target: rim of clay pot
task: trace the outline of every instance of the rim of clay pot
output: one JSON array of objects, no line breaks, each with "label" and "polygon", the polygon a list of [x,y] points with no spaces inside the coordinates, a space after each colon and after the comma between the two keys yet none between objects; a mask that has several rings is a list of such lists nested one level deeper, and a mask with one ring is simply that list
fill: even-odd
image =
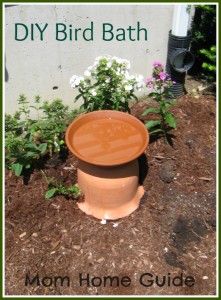
[{"label": "rim of clay pot", "polygon": [[[66,131],[65,139],[68,148],[75,156],[81,160],[94,165],[103,166],[115,166],[127,163],[139,157],[144,152],[148,145],[149,141],[149,134],[145,126],[141,121],[127,113],[110,110],[101,110],[84,114],[80,116],[69,125]],[[95,137],[97,138],[96,142],[87,139],[87,135],[92,137],[92,128],[91,123],[93,120],[95,127],[99,121],[99,127],[103,132],[104,142],[108,139],[107,145],[111,142],[116,143],[117,140],[124,144],[123,148],[117,152],[115,149],[120,148],[115,146],[109,156],[104,154],[105,159],[99,160],[92,155],[83,151],[83,142],[78,142],[81,135],[77,136],[80,128],[81,130],[85,126],[83,133],[85,135],[84,144],[94,144],[94,146],[101,143],[100,137]],[[108,135],[108,132],[113,129],[113,121],[108,123],[110,127],[106,127],[103,131],[101,119],[105,122],[109,122],[107,120],[114,120],[118,121],[118,127],[122,122],[123,129],[127,130],[128,128],[130,135],[132,131],[133,133],[131,137],[125,136],[122,135],[122,141],[120,135],[123,130],[115,130],[113,134]],[[127,144],[129,148],[133,143],[134,152],[132,151],[127,155],[128,151]],[[114,152],[116,154],[114,159],[111,159]],[[111,136],[115,135],[115,139],[111,140]],[[140,137],[136,139],[136,133]],[[95,136],[97,131],[93,131]],[[133,141],[133,134],[135,139]]]}]

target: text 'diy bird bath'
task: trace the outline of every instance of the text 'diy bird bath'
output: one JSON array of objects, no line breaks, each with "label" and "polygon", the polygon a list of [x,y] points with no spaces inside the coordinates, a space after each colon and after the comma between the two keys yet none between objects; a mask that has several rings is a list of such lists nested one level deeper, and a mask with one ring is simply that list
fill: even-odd
[{"label": "text 'diy bird bath'", "polygon": [[105,110],[84,114],[71,123],[67,129],[66,134],[66,143],[69,149],[78,159],[78,167],[77,171],[78,177],[78,183],[84,195],[84,200],[78,203],[79,208],[87,214],[95,217],[99,219],[117,219],[127,216],[137,209],[144,193],[144,189],[139,183],[139,167],[137,159],[145,150],[149,142],[149,135],[146,128],[139,120],[129,114],[117,111]]}]

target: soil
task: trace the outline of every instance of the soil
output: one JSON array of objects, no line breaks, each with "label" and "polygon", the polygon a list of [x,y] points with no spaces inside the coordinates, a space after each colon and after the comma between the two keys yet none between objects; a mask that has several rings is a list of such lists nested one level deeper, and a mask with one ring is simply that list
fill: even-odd
[{"label": "soil", "polygon": [[[194,81],[189,79],[189,87],[196,90],[180,98],[172,109],[177,120],[177,130],[170,130],[172,146],[162,137],[152,139],[144,154],[139,158],[140,170],[140,181],[146,190],[138,209],[129,216],[115,221],[108,221],[104,224],[99,220],[85,214],[78,208],[76,199],[66,199],[63,195],[47,200],[43,197],[48,188],[44,176],[40,170],[34,170],[28,179],[22,176],[17,177],[7,170],[5,176],[5,295],[177,295],[216,295],[216,101],[215,96],[199,93],[193,85]],[[78,160],[70,153],[65,160],[57,160],[56,156],[43,168],[46,176],[61,179],[66,186],[77,182],[76,169]],[[146,100],[132,106],[132,114],[145,122],[148,118],[140,118],[141,114],[148,105]],[[104,276],[116,276],[111,284],[109,279],[105,280]],[[38,273],[39,280],[31,282]],[[63,277],[63,283],[59,280],[58,276]],[[196,86],[201,85],[195,81]]]}]

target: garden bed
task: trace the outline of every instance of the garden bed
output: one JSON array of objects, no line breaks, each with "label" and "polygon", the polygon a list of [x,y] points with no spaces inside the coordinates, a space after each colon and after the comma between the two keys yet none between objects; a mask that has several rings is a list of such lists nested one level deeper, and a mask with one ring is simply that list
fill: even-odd
[{"label": "garden bed", "polygon": [[[178,120],[177,130],[171,130],[173,147],[166,143],[163,138],[152,140],[148,148],[140,159],[141,172],[140,179],[143,183],[145,191],[140,207],[128,217],[113,222],[109,221],[105,224],[94,218],[86,215],[78,209],[75,199],[67,199],[61,195],[48,200],[44,198],[47,186],[44,176],[40,170],[35,170],[25,182],[23,177],[17,177],[10,171],[6,171],[5,180],[6,184],[5,191],[5,283],[7,295],[177,295],[214,295],[216,291],[216,104],[214,95],[202,95],[197,96],[187,95],[178,100],[178,104],[171,109]],[[48,162],[44,171],[47,177],[56,177],[68,185],[76,183],[77,178],[76,173],[77,159],[70,153],[66,160],[62,161],[56,156]],[[184,279],[188,276],[194,277],[195,283],[190,287],[183,282],[182,286],[174,286],[172,280],[176,276],[181,276],[181,272]],[[146,107],[145,102],[139,102],[132,107],[132,115],[139,118]],[[166,284],[160,287],[156,284],[151,285],[147,280],[158,276],[161,283],[163,274],[167,277]],[[111,287],[108,281],[104,287],[104,276],[118,276],[119,282],[115,278]],[[40,284],[33,283],[25,286],[25,280],[34,278],[39,273]],[[63,286],[54,280],[56,276],[66,277]],[[90,282],[84,280],[80,286],[80,276],[90,278]],[[172,278],[168,287],[168,277]],[[152,278],[144,273],[153,274]],[[122,276],[126,281],[121,283]]]}]

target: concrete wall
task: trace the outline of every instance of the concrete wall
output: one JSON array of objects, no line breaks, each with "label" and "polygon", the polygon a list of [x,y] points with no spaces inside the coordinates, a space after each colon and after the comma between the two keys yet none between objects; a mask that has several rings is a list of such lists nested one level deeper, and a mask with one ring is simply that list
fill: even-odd
[{"label": "concrete wall", "polygon": [[[17,110],[17,105],[16,101],[21,93],[25,94],[31,102],[35,95],[40,95],[43,100],[52,100],[56,98],[60,98],[66,103],[73,107],[73,99],[77,94],[77,90],[70,89],[69,80],[73,74],[82,75],[87,67],[93,64],[96,57],[105,54],[116,56],[130,60],[131,64],[131,74],[141,73],[145,78],[151,74],[152,64],[154,60],[158,60],[165,64],[167,51],[168,33],[172,27],[173,11],[174,5],[152,5],[148,4],[136,5],[103,4],[51,5],[20,5],[10,6],[5,8],[5,83],[5,109],[7,113],[12,113]],[[114,32],[119,28],[124,28],[125,30],[130,26],[136,28],[138,20],[141,26],[147,29],[148,33],[147,42],[142,35],[139,41],[130,41],[128,36],[126,36],[126,41],[106,41],[102,40],[102,23],[111,23],[114,27]],[[88,28],[92,21],[94,24],[94,41],[86,41],[81,37],[76,41],[68,39],[64,41],[56,41],[55,32],[56,23],[60,22],[68,25],[72,24],[73,28]],[[32,41],[30,33],[25,41],[15,41],[15,23],[23,23],[27,25],[30,30],[31,23],[37,23],[42,27],[47,23],[49,24],[44,33],[43,41],[40,40],[39,32],[35,31]],[[22,33],[21,27],[19,33],[21,38]],[[75,107],[80,105],[76,102]]]}]

